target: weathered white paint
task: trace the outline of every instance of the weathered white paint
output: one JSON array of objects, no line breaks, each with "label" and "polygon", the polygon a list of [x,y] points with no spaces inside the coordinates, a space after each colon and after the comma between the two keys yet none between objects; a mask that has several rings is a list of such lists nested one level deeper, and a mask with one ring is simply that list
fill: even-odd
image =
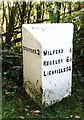
[{"label": "weathered white paint", "polygon": [[25,24],[22,26],[23,38],[23,58],[24,84],[25,89],[28,94],[33,98],[36,103],[37,101],[39,105],[49,106],[60,100],[65,97],[69,95],[71,95],[72,75],[72,51],[73,29],[73,24],[69,23],[62,23],[58,24]]}]

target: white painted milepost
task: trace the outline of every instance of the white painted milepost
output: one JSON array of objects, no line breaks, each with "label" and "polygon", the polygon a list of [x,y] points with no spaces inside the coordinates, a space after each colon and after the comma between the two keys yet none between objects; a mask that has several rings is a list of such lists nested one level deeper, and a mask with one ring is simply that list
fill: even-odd
[{"label": "white painted milepost", "polygon": [[23,70],[24,82],[24,86],[26,91],[34,101],[40,105],[49,106],[61,100],[69,95],[71,95],[72,77],[72,63],[73,43],[73,24],[71,23],[60,23],[58,24],[25,24],[22,26],[23,44]]}]

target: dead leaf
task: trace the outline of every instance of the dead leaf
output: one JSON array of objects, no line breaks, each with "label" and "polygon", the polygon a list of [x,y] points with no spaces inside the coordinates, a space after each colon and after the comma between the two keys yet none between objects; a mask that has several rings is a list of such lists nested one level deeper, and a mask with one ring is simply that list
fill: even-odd
[{"label": "dead leaf", "polygon": [[41,112],[39,110],[35,110],[34,112],[33,110],[33,113],[38,114]]},{"label": "dead leaf", "polygon": [[80,118],[80,116],[76,115],[75,114],[75,118]]},{"label": "dead leaf", "polygon": [[28,110],[26,107],[25,109],[26,113]]},{"label": "dead leaf", "polygon": [[74,115],[70,115],[71,119],[73,116]]},{"label": "dead leaf", "polygon": [[22,119],[24,119],[24,117],[22,116],[19,117]]}]

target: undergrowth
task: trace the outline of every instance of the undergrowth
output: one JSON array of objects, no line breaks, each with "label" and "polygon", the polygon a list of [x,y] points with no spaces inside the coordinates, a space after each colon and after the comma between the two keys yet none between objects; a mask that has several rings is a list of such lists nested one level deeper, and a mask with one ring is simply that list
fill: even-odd
[{"label": "undergrowth", "polygon": [[82,64],[79,68],[78,64],[74,63],[72,64],[74,65],[73,70],[73,77],[72,82],[73,80],[72,87],[72,95],[66,98],[62,99],[63,100],[51,106],[46,108],[41,108],[35,103],[33,101],[28,95],[25,91],[23,87],[23,77],[22,56],[15,57],[14,55],[8,57],[8,56],[7,52],[6,54],[3,54],[3,63],[5,66],[3,65],[3,77],[2,75],[3,83],[2,87],[3,91],[2,98],[3,99],[2,108],[2,118],[8,120],[12,118],[22,118],[20,119],[28,118],[26,119],[35,118],[80,118],[83,120],[84,118],[84,90],[83,92],[84,84],[84,77],[83,73]]}]

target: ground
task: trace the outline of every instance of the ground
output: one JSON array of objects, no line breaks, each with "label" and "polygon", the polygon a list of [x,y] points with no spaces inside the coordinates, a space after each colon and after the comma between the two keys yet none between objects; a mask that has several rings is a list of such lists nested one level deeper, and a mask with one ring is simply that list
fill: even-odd
[{"label": "ground", "polygon": [[20,119],[28,118],[26,119],[35,118],[81,118],[83,120],[84,118],[84,94],[83,90],[84,86],[83,81],[84,78],[82,74],[80,73],[74,73],[73,76],[72,94],[72,95],[66,98],[62,99],[63,100],[49,107],[45,108],[41,108],[35,103],[33,101],[27,94],[24,89],[22,84],[19,85],[15,82],[10,79],[9,80],[5,77],[3,77],[3,93],[2,97],[3,99],[2,114],[3,120],[5,119],[8,120],[12,118],[22,118]]}]

